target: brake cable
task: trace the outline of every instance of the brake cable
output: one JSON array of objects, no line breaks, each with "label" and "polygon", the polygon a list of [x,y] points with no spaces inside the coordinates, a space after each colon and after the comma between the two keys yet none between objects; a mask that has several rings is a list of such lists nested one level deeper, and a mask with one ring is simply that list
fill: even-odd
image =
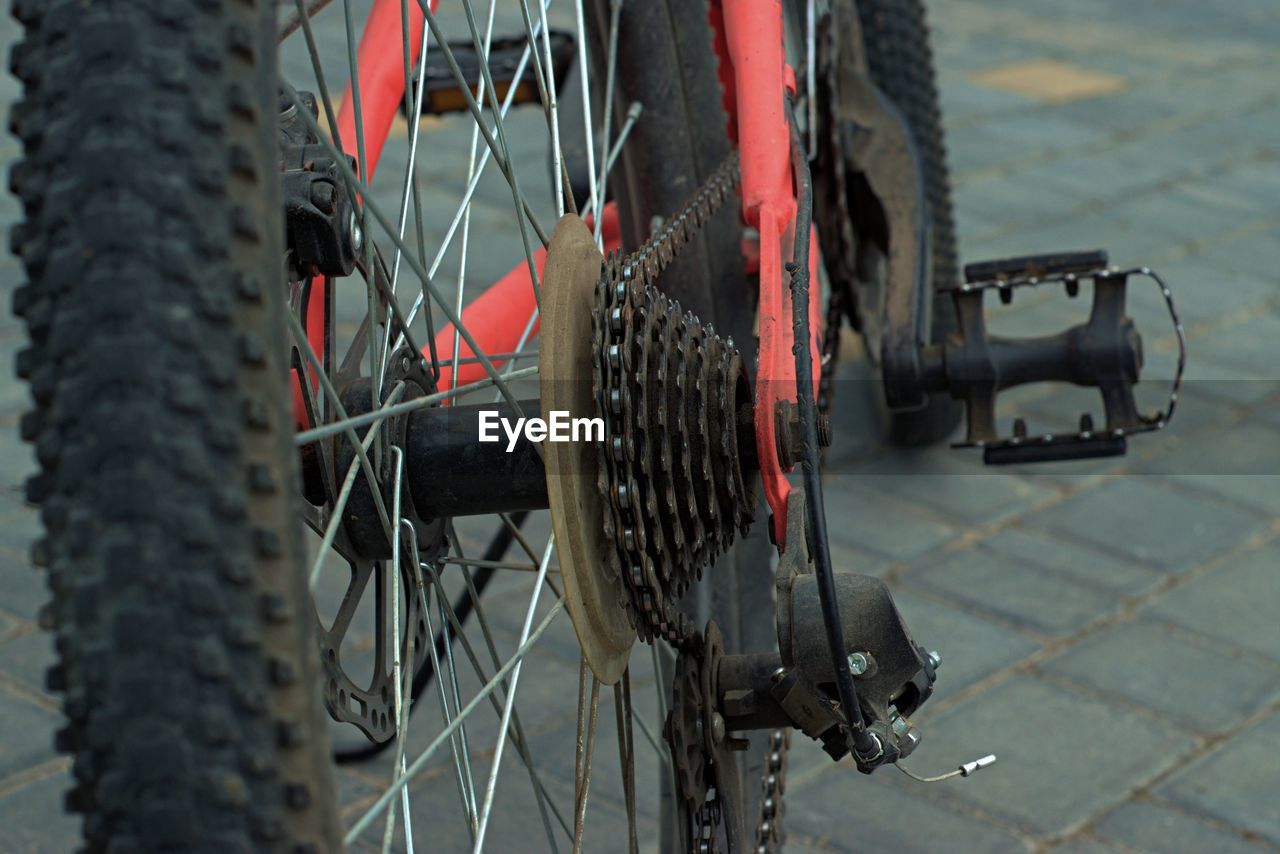
[{"label": "brake cable", "polygon": [[875,734],[868,731],[860,708],[847,655],[828,541],[821,484],[817,416],[810,351],[809,292],[809,254],[812,211],[812,181],[802,139],[794,115],[793,96],[787,91],[786,106],[790,122],[792,168],[797,189],[797,207],[793,260],[787,264],[792,298],[793,346],[796,368],[797,403],[802,439],[802,466],[809,530],[808,545],[815,572],[820,602],[840,700],[848,726],[850,746],[857,758],[872,762],[884,753],[883,745]]}]

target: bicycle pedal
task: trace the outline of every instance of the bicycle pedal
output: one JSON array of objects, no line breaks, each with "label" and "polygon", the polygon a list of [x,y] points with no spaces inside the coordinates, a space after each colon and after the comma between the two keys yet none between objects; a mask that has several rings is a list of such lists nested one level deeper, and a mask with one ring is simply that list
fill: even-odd
[{"label": "bicycle pedal", "polygon": [[[1109,265],[1105,250],[1087,250],[998,259],[965,265],[963,283],[952,291],[959,331],[942,349],[939,368],[949,392],[966,404],[967,430],[966,440],[952,444],[957,448],[983,448],[985,464],[994,465],[1044,462],[1124,455],[1129,435],[1162,429],[1172,416],[1179,396],[1185,362],[1185,339],[1169,287],[1148,267],[1117,268]],[[1133,392],[1143,365],[1142,339],[1125,310],[1128,282],[1137,277],[1151,278],[1161,290],[1178,340],[1178,360],[1167,409],[1147,416],[1140,413]],[[1078,431],[1029,435],[1024,419],[1016,420],[1012,436],[1001,436],[996,429],[996,399],[1000,392],[1026,383],[1058,381],[1099,389],[1106,423],[1097,429],[1090,414],[1082,415]],[[996,291],[1006,305],[1019,289],[1062,284],[1068,297],[1078,297],[1083,282],[1094,286],[1089,320],[1052,335],[1018,338],[987,335],[983,302],[987,291]]]},{"label": "bicycle pedal", "polygon": [[[511,99],[514,105],[542,102],[535,74],[527,66],[530,60],[526,53],[528,41],[524,35],[517,37],[494,38],[489,51],[489,74],[494,87],[494,95],[499,102],[504,102],[513,84],[517,87]],[[421,115],[439,115],[469,110],[464,91],[442,51],[433,50],[427,55],[421,107]],[[471,40],[449,41],[449,48],[473,96],[480,102],[479,87],[482,81],[480,58]],[[576,55],[576,42],[572,34],[552,29],[548,34],[554,80],[563,82]],[[407,105],[402,103],[399,110],[407,116]]]},{"label": "bicycle pedal", "polygon": [[1098,435],[1093,428],[1092,417],[1086,413],[1082,415],[1079,431],[1071,434],[1045,434],[1028,437],[1025,419],[1019,418],[1014,421],[1014,436],[987,443],[983,447],[984,464],[993,465],[1024,464],[1122,456],[1127,452],[1127,436],[1123,434]]}]

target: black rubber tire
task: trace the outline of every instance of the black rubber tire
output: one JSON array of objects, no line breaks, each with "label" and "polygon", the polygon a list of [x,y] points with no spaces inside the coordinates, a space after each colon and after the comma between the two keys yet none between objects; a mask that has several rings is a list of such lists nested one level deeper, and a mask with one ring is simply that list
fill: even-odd
[{"label": "black rubber tire", "polygon": [[[866,60],[874,83],[895,103],[908,122],[922,159],[927,199],[932,226],[931,241],[934,296],[931,340],[938,344],[955,331],[956,321],[950,294],[936,292],[951,289],[958,283],[958,260],[950,185],[940,106],[923,0],[856,0]],[[945,393],[932,395],[925,409],[888,415],[888,435],[894,443],[909,446],[927,445],[946,438],[959,424],[963,406]]]},{"label": "black rubber tire", "polygon": [[154,0],[91,4],[75,0],[17,0],[12,8],[27,32],[12,54],[12,68],[25,87],[10,122],[25,151],[9,176],[26,214],[10,240],[30,279],[14,296],[14,311],[25,319],[32,345],[18,356],[18,375],[29,379],[35,407],[22,421],[23,436],[35,444],[41,471],[28,482],[28,499],[41,506],[46,535],[33,548],[33,562],[46,566],[59,662],[48,674],[49,688],[62,693],[67,724],[57,735],[57,748],[76,758],[68,807],[81,813],[89,851],[328,851],[341,849],[309,594],[304,578],[284,355],[282,241],[275,143],[274,3],[269,0]]},{"label": "black rubber tire", "polygon": [[[626,143],[610,185],[618,202],[624,248],[633,249],[650,236],[652,217],[666,217],[680,208],[731,151],[707,3],[703,0],[651,0],[623,4],[620,19],[615,128],[631,103],[638,100],[645,108]],[[742,230],[739,217],[729,210],[713,218],[663,275],[658,286],[722,335],[733,339],[754,375],[756,283],[747,276],[741,249]],[[773,548],[766,537],[767,511],[758,503],[754,528],[714,565],[686,597],[685,608],[701,622],[714,618],[724,634],[726,650],[732,653],[775,649],[777,641],[773,618]],[[752,750],[740,755],[744,809],[749,823],[754,821],[765,742],[763,733],[752,733]],[[591,9],[598,44],[607,45],[609,2],[592,0]],[[664,809],[663,850],[684,850],[688,840],[674,839],[669,815]]]}]

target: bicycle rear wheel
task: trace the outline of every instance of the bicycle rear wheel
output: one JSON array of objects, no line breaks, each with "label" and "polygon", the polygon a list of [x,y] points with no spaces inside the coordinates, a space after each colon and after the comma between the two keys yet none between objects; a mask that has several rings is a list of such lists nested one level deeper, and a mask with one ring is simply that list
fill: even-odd
[{"label": "bicycle rear wheel", "polygon": [[[545,164],[560,134],[602,132],[588,114],[549,124],[536,104],[517,118],[482,91],[484,134],[470,113],[426,116],[414,87],[384,151],[376,86],[365,77],[351,6],[311,19],[324,4],[301,3],[279,78],[270,59],[280,30],[272,3],[213,6],[188,1],[136,4],[124,13],[67,2],[16,5],[29,34],[16,62],[28,94],[14,121],[28,155],[13,177],[29,222],[14,238],[32,281],[15,301],[33,341],[22,361],[38,406],[24,427],[43,464],[29,491],[48,527],[36,556],[48,565],[61,662],[49,680],[62,693],[70,724],[58,744],[77,758],[72,805],[83,812],[90,848],[126,845],[246,850],[359,844],[389,814],[408,840],[414,809],[418,845],[528,844],[528,817],[558,846],[593,839],[584,814],[587,794],[603,822],[625,821],[634,840],[660,823],[657,791],[634,793],[632,781],[669,775],[670,756],[660,737],[666,673],[644,674],[649,651],[637,648],[634,682],[650,696],[632,709],[629,687],[614,694],[619,735],[600,731],[595,777],[589,772],[596,721],[611,699],[581,662],[572,629],[545,603],[559,593],[543,516],[514,537],[527,556],[474,558],[479,538],[502,520],[443,515],[401,537],[401,504],[410,505],[407,435],[386,429],[380,409],[456,391],[483,357],[441,315],[493,310],[474,286],[522,269],[535,281],[542,272],[537,246],[559,210]],[[653,217],[672,214],[728,152],[704,6],[628,4],[618,56],[618,116],[635,100],[645,108],[622,152],[615,188],[625,249],[647,238]],[[332,203],[346,193],[360,202],[343,230],[353,275],[319,272],[281,232],[277,123],[316,135],[310,157],[334,160]],[[754,298],[743,275],[735,217],[720,218],[661,283],[685,305],[749,348]],[[772,646],[769,547],[757,536],[721,561],[697,590],[692,609],[722,622],[732,650]],[[399,743],[343,788],[357,791],[340,831],[323,708],[376,741]],[[426,68],[417,47],[426,30],[412,3],[377,3],[368,28],[392,21],[409,70]],[[462,52],[462,42],[489,44],[493,18],[467,2],[427,53]],[[562,18],[585,50],[608,61],[609,6]],[[499,24],[544,49],[542,10],[523,5]],[[556,62],[544,52],[524,50],[525,81],[555,91]],[[641,36],[657,14],[673,52],[661,69],[645,68],[654,46]],[[532,315],[499,361],[509,371],[534,337]],[[412,675],[432,676],[412,731],[407,731]],[[585,758],[575,757],[571,693],[576,674]],[[610,737],[623,745],[613,780],[598,781]],[[353,78],[340,110],[328,83]],[[447,277],[458,285],[442,299],[427,284]],[[654,749],[629,734],[632,712]],[[314,115],[295,93],[316,91]],[[292,276],[279,272],[286,245]]]}]

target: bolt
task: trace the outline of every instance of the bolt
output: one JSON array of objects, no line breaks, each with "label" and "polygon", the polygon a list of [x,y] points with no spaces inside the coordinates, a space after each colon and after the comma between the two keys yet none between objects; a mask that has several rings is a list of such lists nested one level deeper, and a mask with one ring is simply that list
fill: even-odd
[{"label": "bolt", "polygon": [[929,651],[927,655],[930,666],[936,670],[939,666],[941,661],[941,657],[939,651]]},{"label": "bolt", "polygon": [[352,248],[354,253],[358,253],[362,250],[363,236],[363,232],[358,218],[354,210],[349,214],[349,231]]},{"label": "bolt", "polygon": [[411,357],[406,355],[402,358],[401,365],[403,370],[407,372],[411,369],[413,363]]},{"label": "bolt", "polygon": [[725,722],[722,716],[718,713],[713,713],[711,719],[713,740],[717,743],[723,742],[726,733]]},{"label": "bolt", "polygon": [[779,667],[771,674],[771,678],[774,683],[778,683],[785,679],[787,672],[784,667]]},{"label": "bolt", "polygon": [[867,656],[862,653],[856,652],[850,654],[847,659],[851,671],[854,676],[858,676],[864,674],[870,665]]}]

